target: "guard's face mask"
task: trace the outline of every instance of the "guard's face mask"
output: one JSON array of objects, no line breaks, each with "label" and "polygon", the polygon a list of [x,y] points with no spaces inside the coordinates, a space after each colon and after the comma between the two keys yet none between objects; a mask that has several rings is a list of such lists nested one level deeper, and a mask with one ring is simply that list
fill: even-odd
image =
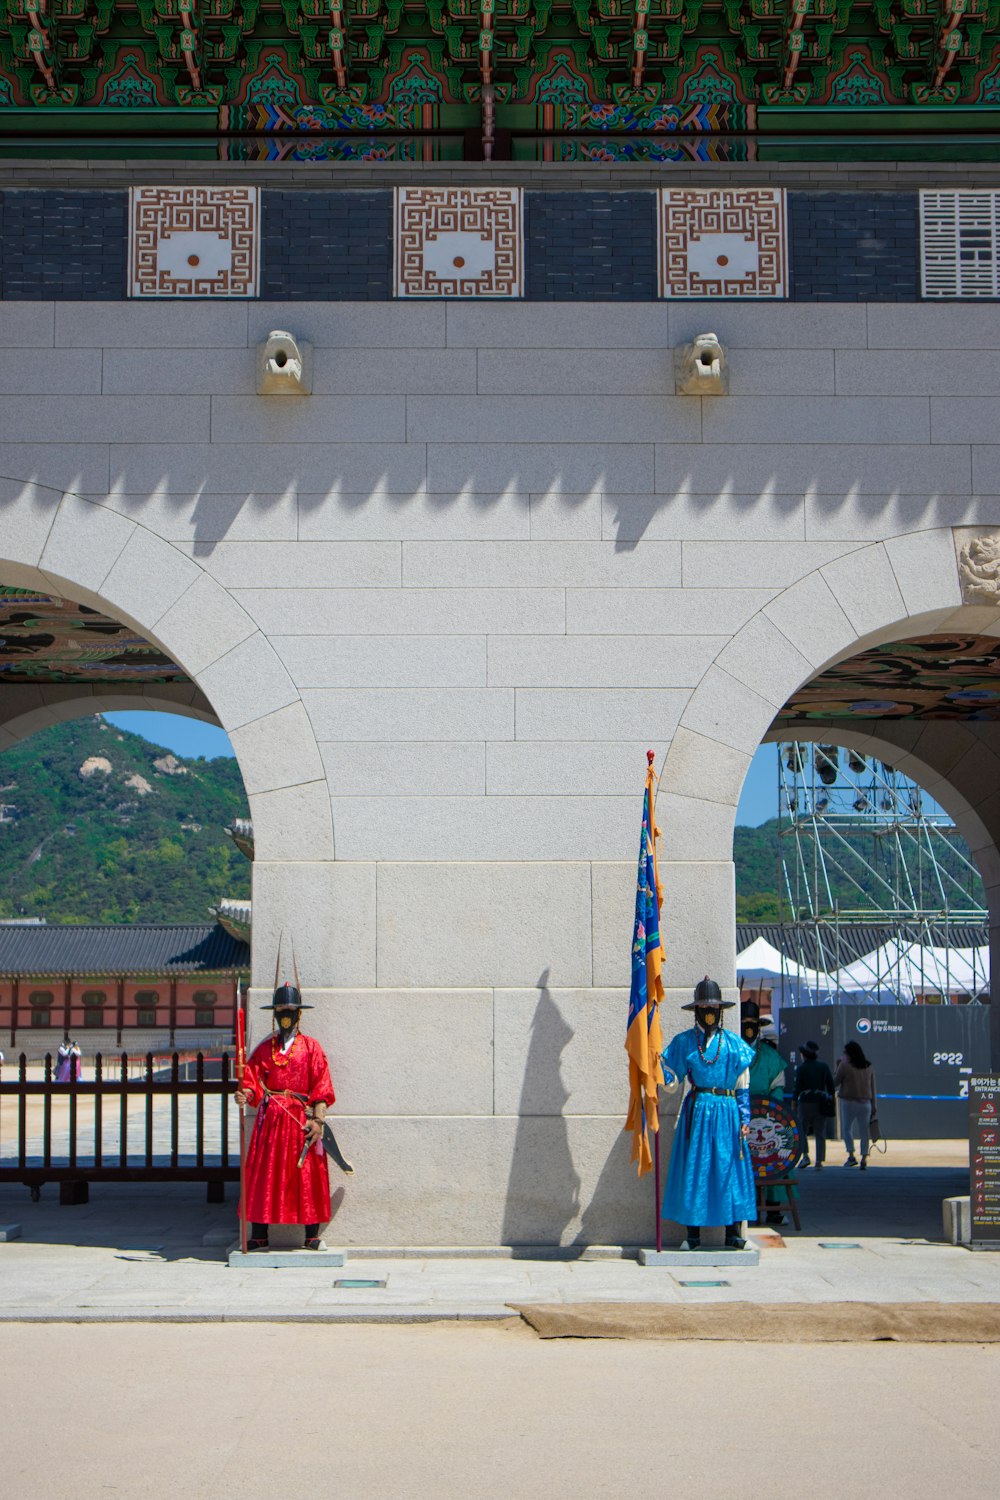
[{"label": "guard's face mask", "polygon": [[280,1009],[275,1012],[278,1028],[282,1033],[287,1034],[296,1026],[300,1013],[297,1009]]},{"label": "guard's face mask", "polygon": [[717,1009],[711,1008],[699,1008],[696,1012],[696,1018],[702,1028],[709,1031],[717,1027],[720,1013]]},{"label": "guard's face mask", "polygon": [[754,1043],[757,1039],[759,1035],[759,1023],[755,1021],[748,1021],[743,1023],[742,1030],[743,1038],[749,1043]]}]

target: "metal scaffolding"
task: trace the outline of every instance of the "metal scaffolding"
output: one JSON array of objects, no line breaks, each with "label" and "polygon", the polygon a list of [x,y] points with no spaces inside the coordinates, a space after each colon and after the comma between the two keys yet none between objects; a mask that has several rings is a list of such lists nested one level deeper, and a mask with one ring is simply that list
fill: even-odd
[{"label": "metal scaffolding", "polygon": [[[859,955],[856,930],[876,923],[895,932],[897,953],[912,945],[944,948],[944,962],[932,964],[919,993],[944,999],[955,991],[948,965],[957,927],[986,924],[980,877],[951,819],[915,782],[891,766],[834,744],[788,741],[777,744],[779,885],[784,930],[797,963],[834,975]],[[877,959],[871,974],[871,991],[899,990],[898,974],[894,983],[890,959],[881,973]],[[974,971],[970,999],[989,989],[989,974]]]}]

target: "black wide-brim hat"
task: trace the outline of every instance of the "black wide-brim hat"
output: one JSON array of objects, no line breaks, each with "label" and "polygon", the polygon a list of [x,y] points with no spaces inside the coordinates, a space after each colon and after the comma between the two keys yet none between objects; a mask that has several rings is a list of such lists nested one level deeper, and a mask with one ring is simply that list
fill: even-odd
[{"label": "black wide-brim hat", "polygon": [[737,1001],[724,1001],[723,994],[715,980],[709,980],[708,974],[694,986],[694,999],[681,1007],[681,1011],[718,1010],[730,1011]]},{"label": "black wide-brim hat", "polygon": [[294,1009],[298,1010],[311,1009],[316,1007],[302,1002],[300,990],[291,984],[285,983],[275,989],[271,1002],[260,1007],[265,1010],[274,1011],[281,1009]]},{"label": "black wide-brim hat", "polygon": [[682,1006],[682,1010],[693,1011],[699,1008],[733,1008],[737,1002],[724,999],[719,984],[706,975],[695,987],[693,1000]]}]

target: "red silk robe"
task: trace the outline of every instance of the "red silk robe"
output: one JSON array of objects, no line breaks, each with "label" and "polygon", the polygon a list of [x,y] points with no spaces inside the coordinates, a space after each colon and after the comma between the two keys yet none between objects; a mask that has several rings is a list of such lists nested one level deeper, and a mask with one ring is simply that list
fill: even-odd
[{"label": "red silk robe", "polygon": [[242,1087],[251,1105],[260,1105],[246,1157],[246,1218],[251,1222],[300,1224],[325,1223],[331,1218],[331,1203],[327,1159],[321,1143],[309,1150],[302,1168],[297,1166],[304,1142],[305,1107],[298,1099],[283,1097],[266,1098],[264,1088],[279,1096],[283,1090],[307,1096],[310,1103],[333,1104],[335,1097],[326,1057],[320,1044],[314,1038],[298,1033],[288,1053],[281,1053],[277,1038],[269,1037],[254,1050],[246,1065]]}]

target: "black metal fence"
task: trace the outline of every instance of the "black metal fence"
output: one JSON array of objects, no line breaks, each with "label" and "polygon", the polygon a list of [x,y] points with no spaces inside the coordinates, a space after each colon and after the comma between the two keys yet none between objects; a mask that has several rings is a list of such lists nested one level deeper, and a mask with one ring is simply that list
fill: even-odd
[{"label": "black metal fence", "polygon": [[23,1182],[36,1200],[45,1182],[59,1183],[61,1203],[87,1202],[90,1182],[206,1182],[209,1201],[223,1201],[226,1183],[239,1179],[238,1128],[230,1132],[230,1098],[235,1086],[229,1055],[207,1060],[202,1052],[189,1059],[176,1052],[161,1059],[147,1053],[140,1077],[131,1076],[128,1053],[109,1059],[96,1055],[93,1079],[55,1080],[51,1055],[45,1056],[41,1077],[30,1077],[26,1054],[19,1055],[15,1079],[6,1067],[0,1074],[0,1182]]}]

